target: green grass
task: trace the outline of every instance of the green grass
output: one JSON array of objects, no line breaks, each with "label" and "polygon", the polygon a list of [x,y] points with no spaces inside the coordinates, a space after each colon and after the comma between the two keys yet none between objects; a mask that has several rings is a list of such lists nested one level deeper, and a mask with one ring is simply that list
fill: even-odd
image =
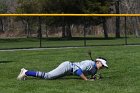
[{"label": "green grass", "polygon": [[[40,44],[39,39],[35,38],[17,38],[13,39],[0,39],[0,49],[4,49],[19,48],[35,48],[40,47]],[[42,39],[42,47],[62,47],[77,46],[84,46],[84,38],[80,37],[74,37],[76,38],[69,39],[69,40],[61,38],[56,38]],[[114,38],[105,39],[103,38],[94,38],[88,37],[86,43],[87,46],[103,45],[124,45],[125,43],[125,39],[123,38],[118,39]],[[128,44],[140,44],[140,38],[128,38]]]},{"label": "green grass", "polygon": [[[138,46],[108,46],[104,47],[102,46],[98,46],[100,47],[85,48],[63,49],[53,49],[30,51],[13,51],[9,52],[3,51],[0,52],[0,93],[139,93],[140,79],[140,47]],[[102,73],[104,77],[102,80],[92,81],[84,81],[79,78],[80,77],[74,76],[68,76],[60,79],[54,80],[44,80],[30,77],[25,81],[20,81],[16,80],[16,78],[19,73],[21,68],[23,67],[30,70],[44,71],[46,72],[51,70],[61,63],[62,62],[67,60],[72,61],[79,61],[84,60],[89,58],[86,52],[90,49],[91,51],[92,49],[92,56],[94,56],[94,58],[98,56],[102,56],[108,59],[108,61],[109,69],[103,70],[100,72]]]}]

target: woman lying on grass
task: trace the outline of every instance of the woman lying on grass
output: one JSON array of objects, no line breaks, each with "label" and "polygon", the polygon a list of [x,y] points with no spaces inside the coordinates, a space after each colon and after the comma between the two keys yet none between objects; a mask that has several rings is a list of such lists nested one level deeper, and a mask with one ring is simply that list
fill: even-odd
[{"label": "woman lying on grass", "polygon": [[[99,69],[108,68],[107,61],[106,59],[99,57],[94,61],[90,60],[80,61],[82,62],[77,62],[73,63],[69,61],[66,61],[62,63],[56,68],[53,70],[49,72],[48,72],[32,71],[24,69],[25,68],[22,68],[20,73],[17,78],[19,80],[26,80],[27,76],[38,77],[44,79],[55,79],[68,75],[75,75],[80,76],[83,80],[93,80],[95,79],[95,75]],[[91,75],[91,79],[88,79],[87,76],[87,75]]]}]

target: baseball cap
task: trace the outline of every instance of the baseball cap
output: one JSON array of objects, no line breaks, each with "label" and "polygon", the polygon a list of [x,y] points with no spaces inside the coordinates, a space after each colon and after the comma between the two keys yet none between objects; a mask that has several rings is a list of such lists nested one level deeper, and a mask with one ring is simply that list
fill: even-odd
[{"label": "baseball cap", "polygon": [[104,67],[105,66],[107,68],[108,68],[107,61],[103,58],[97,58],[96,61],[100,61]]}]

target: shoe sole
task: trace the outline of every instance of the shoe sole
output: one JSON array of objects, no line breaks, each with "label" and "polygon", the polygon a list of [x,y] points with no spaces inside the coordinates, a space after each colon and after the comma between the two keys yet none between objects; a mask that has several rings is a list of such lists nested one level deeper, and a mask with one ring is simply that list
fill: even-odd
[{"label": "shoe sole", "polygon": [[25,76],[23,74],[24,69],[21,69],[21,71],[17,78],[17,80],[26,80]]}]

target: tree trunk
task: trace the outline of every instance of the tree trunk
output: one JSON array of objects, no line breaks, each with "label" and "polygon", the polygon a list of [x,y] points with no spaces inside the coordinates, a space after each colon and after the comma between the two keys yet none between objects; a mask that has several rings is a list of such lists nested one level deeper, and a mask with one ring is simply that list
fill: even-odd
[{"label": "tree trunk", "polygon": [[30,26],[30,22],[27,21],[26,24],[26,33],[28,39],[31,35]]},{"label": "tree trunk", "polygon": [[29,23],[27,21],[26,26],[26,33],[28,39],[29,37]]},{"label": "tree trunk", "polygon": [[116,17],[116,38],[120,38],[120,17]]},{"label": "tree trunk", "polygon": [[135,17],[136,25],[135,29],[135,33],[136,37],[139,37],[140,34],[138,30],[138,26],[139,22],[138,21],[138,17]]},{"label": "tree trunk", "polygon": [[[116,38],[120,38],[120,17],[116,17]],[[119,5],[120,5],[120,1],[117,1],[115,6],[116,10],[116,14],[120,14],[120,10]]]},{"label": "tree trunk", "polygon": [[21,20],[24,27],[24,34],[27,35],[27,24],[26,20]]},{"label": "tree trunk", "polygon": [[66,36],[65,24],[64,26],[63,24],[62,29],[62,38],[65,38]]},{"label": "tree trunk", "polygon": [[107,29],[108,31],[107,24],[107,18],[103,17],[103,24],[104,34],[104,38],[108,38],[108,32]]},{"label": "tree trunk", "polygon": [[62,27],[62,38],[65,38],[66,36],[66,26],[65,21],[65,17],[62,17],[62,22],[63,20]]},{"label": "tree trunk", "polygon": [[38,25],[37,36],[38,38],[42,38],[42,32],[41,29],[42,31],[41,26],[41,22],[42,24],[41,19],[39,16],[38,21]]},{"label": "tree trunk", "polygon": [[4,26],[2,18],[0,18],[0,27],[1,25],[0,32],[2,32],[3,34],[4,30]]},{"label": "tree trunk", "polygon": [[46,28],[46,38],[48,38],[48,29],[47,22],[45,26]]},{"label": "tree trunk", "polygon": [[70,25],[69,23],[66,27],[66,32],[67,36],[66,34],[67,38],[72,38],[71,29]]}]

